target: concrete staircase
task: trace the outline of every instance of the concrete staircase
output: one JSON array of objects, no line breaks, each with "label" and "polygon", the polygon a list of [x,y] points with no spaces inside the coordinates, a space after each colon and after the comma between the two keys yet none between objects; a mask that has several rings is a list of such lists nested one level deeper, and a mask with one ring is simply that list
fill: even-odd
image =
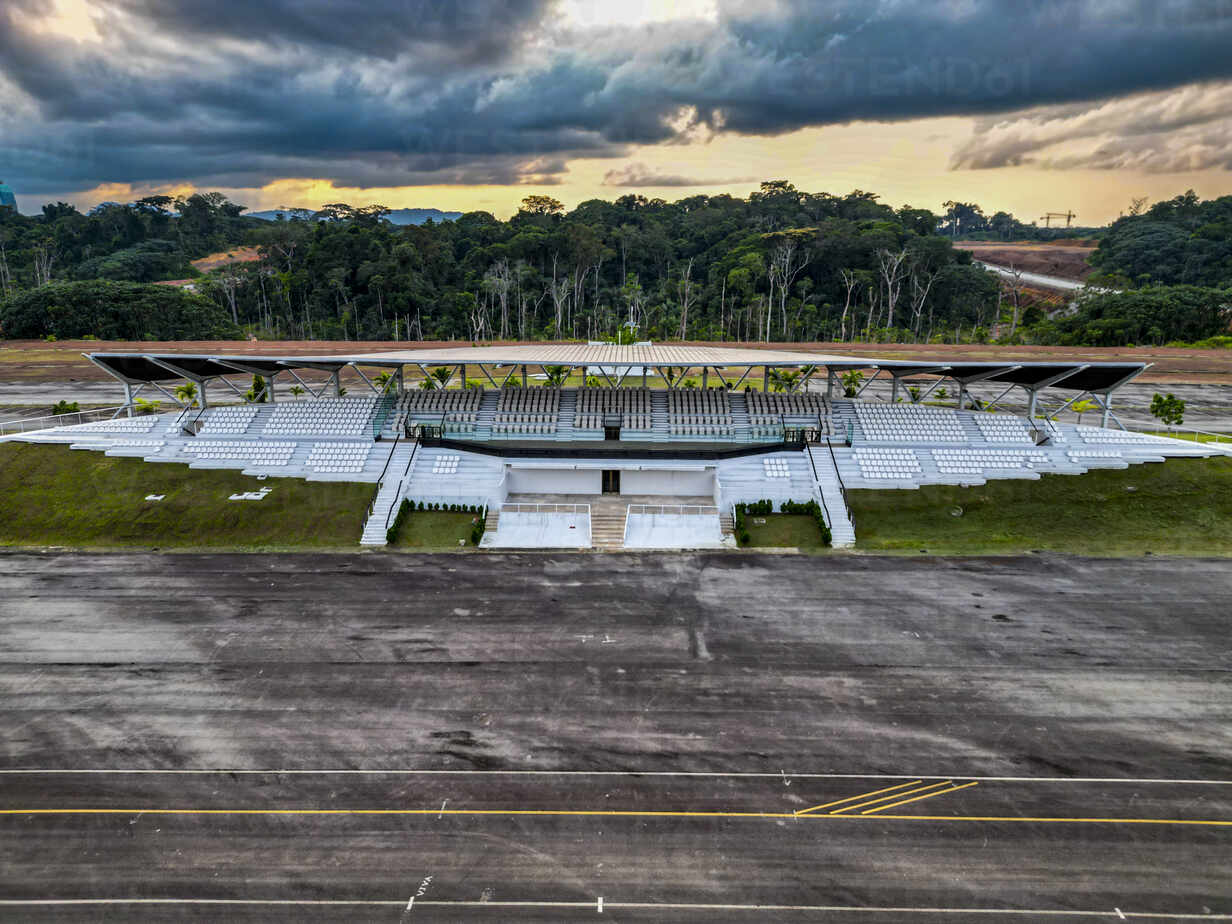
[{"label": "concrete staircase", "polygon": [[592,547],[598,549],[622,549],[624,545],[625,524],[627,515],[627,504],[600,503],[591,504],[591,535]]},{"label": "concrete staircase", "polygon": [[733,390],[728,392],[728,400],[731,412],[733,435],[738,438],[748,438],[750,427],[746,394]]},{"label": "concrete staircase", "polygon": [[720,519],[720,532],[724,539],[732,539],[734,542],[734,520],[730,511],[720,510],[719,521]]},{"label": "concrete staircase", "polygon": [[485,529],[484,533],[485,537],[490,534],[495,535],[498,528],[500,512],[498,506],[489,506],[485,520]]},{"label": "concrete staircase", "polygon": [[817,489],[824,500],[823,511],[827,513],[832,536],[832,548],[849,548],[855,545],[855,531],[843,493],[840,480],[829,450],[822,445],[816,448],[810,447],[817,476]]},{"label": "concrete staircase", "polygon": [[396,446],[385,472],[384,480],[380,484],[371,513],[365,523],[360,542],[362,546],[383,546],[387,544],[387,530],[386,523],[394,506],[402,500],[404,484],[402,478],[405,469],[415,450],[415,443],[409,440]]},{"label": "concrete staircase", "polygon": [[492,427],[499,404],[499,390],[485,390],[476,417],[475,437],[481,439],[490,439],[492,435]]}]

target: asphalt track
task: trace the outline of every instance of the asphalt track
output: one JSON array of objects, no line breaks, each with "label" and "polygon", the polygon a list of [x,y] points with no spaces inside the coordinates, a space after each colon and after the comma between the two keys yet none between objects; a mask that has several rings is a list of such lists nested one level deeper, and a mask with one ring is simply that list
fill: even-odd
[{"label": "asphalt track", "polygon": [[1227,561],[805,557],[719,553],[704,555],[3,555],[0,571],[0,920],[749,921],[1232,920],[1232,689],[1229,685],[1232,568]]}]

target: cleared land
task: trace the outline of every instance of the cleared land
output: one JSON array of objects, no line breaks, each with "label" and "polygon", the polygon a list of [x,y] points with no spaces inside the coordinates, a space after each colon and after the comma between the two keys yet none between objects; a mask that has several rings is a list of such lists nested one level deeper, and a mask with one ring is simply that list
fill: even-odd
[{"label": "cleared land", "polygon": [[1232,456],[1207,459],[1173,459],[1161,464],[1136,465],[1124,470],[1093,471],[1079,476],[1045,475],[1038,481],[1004,480],[976,487],[927,486],[915,491],[850,491],[850,501],[860,549],[957,554],[1013,553],[1039,549],[1078,554],[1105,555],[1232,555]]},{"label": "cleared land", "polygon": [[[198,548],[287,548],[356,547],[374,486],[348,483],[311,483],[297,479],[270,478],[263,481],[231,471],[189,469],[186,465],[146,463],[139,459],[112,458],[95,451],[75,451],[63,446],[0,442],[0,545],[23,546]],[[230,495],[266,489],[271,492],[260,501],[229,501]],[[159,501],[145,501],[146,495],[166,495]]]},{"label": "cleared land", "polygon": [[[986,560],[730,555],[243,556],[7,554],[0,575],[0,704],[9,723],[0,742],[0,784],[0,899],[0,914],[17,920],[476,920],[761,921],[798,920],[921,921],[1066,920],[1153,913],[1228,914],[1232,857],[1232,689],[1228,676],[1232,572],[1225,561],[1104,561],[1041,556]],[[166,906],[123,904],[129,898],[166,899]]]},{"label": "cleared land", "polygon": [[962,241],[955,244],[955,248],[971,251],[978,260],[1004,266],[1010,266],[1028,272],[1082,282],[1094,272],[1094,268],[1086,262],[1095,249],[1094,243],[1068,241],[1063,243],[1021,242],[988,242]]}]

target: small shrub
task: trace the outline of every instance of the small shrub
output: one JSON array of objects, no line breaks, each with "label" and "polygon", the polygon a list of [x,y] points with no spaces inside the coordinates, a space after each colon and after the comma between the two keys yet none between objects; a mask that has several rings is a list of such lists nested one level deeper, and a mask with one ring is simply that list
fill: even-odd
[{"label": "small shrub", "polygon": [[407,499],[403,499],[400,505],[397,513],[387,532],[387,544],[394,544],[405,520],[414,508],[412,502]]}]

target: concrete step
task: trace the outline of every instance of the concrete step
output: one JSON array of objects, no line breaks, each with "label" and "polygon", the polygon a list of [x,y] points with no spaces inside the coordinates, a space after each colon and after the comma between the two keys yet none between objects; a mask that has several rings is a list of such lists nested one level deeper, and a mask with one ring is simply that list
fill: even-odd
[{"label": "concrete step", "polygon": [[591,516],[591,535],[592,547],[597,548],[619,549],[624,547],[624,535],[627,510],[615,511],[602,511],[596,512],[592,507]]}]

